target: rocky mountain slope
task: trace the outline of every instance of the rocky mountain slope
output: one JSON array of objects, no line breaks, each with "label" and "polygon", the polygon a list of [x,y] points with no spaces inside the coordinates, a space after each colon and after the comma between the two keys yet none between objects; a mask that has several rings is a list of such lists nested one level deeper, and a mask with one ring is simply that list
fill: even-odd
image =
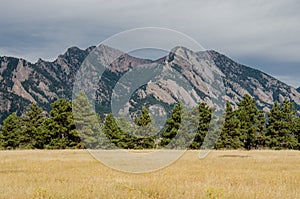
[{"label": "rocky mountain slope", "polygon": [[0,57],[0,123],[12,112],[22,113],[28,104],[33,103],[37,103],[49,111],[51,102],[59,98],[64,98],[71,99],[72,95],[72,89],[76,74],[82,63],[89,53],[96,49],[98,54],[101,54],[99,61],[102,65],[108,65],[99,82],[96,94],[96,108],[99,113],[106,113],[112,111],[110,107],[114,89],[122,79],[124,75],[133,70],[139,70],[137,74],[141,75],[142,79],[146,77],[147,66],[155,66],[158,71],[152,78],[157,81],[146,81],[135,90],[126,106],[127,111],[133,111],[137,109],[142,105],[156,101],[167,109],[178,100],[182,100],[187,104],[193,105],[201,101],[204,101],[211,105],[215,105],[218,100],[228,100],[235,106],[242,98],[244,94],[248,93],[256,99],[259,107],[267,111],[272,105],[273,101],[282,101],[285,97],[295,102],[296,108],[300,109],[300,93],[294,88],[260,71],[237,63],[224,55],[214,51],[194,52],[183,47],[175,47],[167,56],[155,61],[136,58],[104,45],[97,48],[93,47],[83,50],[76,47],[69,48],[63,55],[59,55],[57,59],[52,62],[48,62],[40,59],[35,63],[30,63],[25,60],[11,57]]},{"label": "rocky mountain slope", "polygon": [[258,104],[262,108],[270,108],[274,101],[282,102],[286,98],[294,102],[298,111],[300,107],[300,95],[298,91],[294,88],[286,84],[267,74],[260,71],[237,63],[232,60],[224,55],[218,53],[214,51],[208,51],[214,62],[219,69],[225,74],[226,94],[236,103],[242,98],[240,98],[244,93],[248,93],[256,99]]},{"label": "rocky mountain slope", "polygon": [[6,118],[8,114],[13,113],[11,112],[23,113],[28,104],[33,103],[37,103],[46,109],[49,110],[51,103],[59,98],[64,97],[70,99],[72,92],[72,85],[76,72],[87,55],[94,47],[84,50],[74,47],[68,49],[66,53],[59,56],[55,61],[51,62],[44,61],[40,59],[38,62],[33,64],[25,60],[12,57],[0,57],[0,105],[1,103],[0,112],[0,121]]}]

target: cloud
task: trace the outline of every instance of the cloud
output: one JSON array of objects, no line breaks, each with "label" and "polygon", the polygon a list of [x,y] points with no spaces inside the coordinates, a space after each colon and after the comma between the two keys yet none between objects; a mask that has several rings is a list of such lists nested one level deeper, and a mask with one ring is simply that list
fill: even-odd
[{"label": "cloud", "polygon": [[[114,1],[80,0],[43,1],[37,0],[11,0],[1,2],[0,23],[0,48],[12,54],[24,56],[34,62],[38,57],[52,59],[69,47],[75,45],[83,48],[97,44],[106,38],[121,31],[133,28],[147,26],[154,26],[170,28],[183,32],[195,39],[206,48],[220,51],[242,62],[248,63],[249,58],[252,58],[251,65],[262,65],[259,61],[267,62],[290,63],[300,63],[300,28],[299,24],[300,18],[300,2],[296,0],[248,1],[229,0],[225,1],[218,0],[204,1],[193,0],[189,1],[154,0],[132,1],[112,0]],[[300,67],[295,70],[300,71]],[[282,72],[286,69],[282,68]]]},{"label": "cloud", "polygon": [[289,85],[293,86],[294,88],[298,88],[300,84],[300,82],[299,78],[292,76],[283,76],[279,75],[279,76],[274,75],[275,78],[283,82],[284,82]]},{"label": "cloud", "polygon": [[5,55],[4,51],[0,48],[0,56],[1,56]]}]

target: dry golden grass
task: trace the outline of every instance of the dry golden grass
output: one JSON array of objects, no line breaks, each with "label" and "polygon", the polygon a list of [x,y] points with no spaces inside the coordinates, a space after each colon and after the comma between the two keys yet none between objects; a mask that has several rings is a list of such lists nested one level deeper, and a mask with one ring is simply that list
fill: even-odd
[{"label": "dry golden grass", "polygon": [[119,172],[106,167],[97,161],[85,150],[65,150],[63,151],[0,151],[0,198],[124,198],[246,198],[289,198],[293,199],[300,198],[300,151],[213,151],[204,159],[198,159],[198,151],[189,151],[179,160],[167,168],[152,173],[140,174],[132,174]]}]

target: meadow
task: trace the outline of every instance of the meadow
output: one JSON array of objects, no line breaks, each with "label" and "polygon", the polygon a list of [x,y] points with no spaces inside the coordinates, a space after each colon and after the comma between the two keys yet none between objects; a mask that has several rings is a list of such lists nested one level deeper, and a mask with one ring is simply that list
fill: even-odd
[{"label": "meadow", "polygon": [[300,198],[300,151],[285,150],[281,151],[262,150],[250,151],[237,150],[219,151],[211,151],[207,157],[203,159],[198,158],[199,151],[187,151],[178,161],[163,169],[151,173],[135,174],[120,172],[107,167],[95,159],[85,150],[22,150],[18,151],[0,151],[0,198],[125,198],[168,198],[172,199],[181,198],[260,198],[266,199],[271,198]]}]

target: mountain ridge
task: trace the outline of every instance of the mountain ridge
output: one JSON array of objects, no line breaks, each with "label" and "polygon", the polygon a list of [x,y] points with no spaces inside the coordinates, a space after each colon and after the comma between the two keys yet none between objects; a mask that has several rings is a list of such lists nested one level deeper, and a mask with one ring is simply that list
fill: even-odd
[{"label": "mountain ridge", "polygon": [[[235,106],[241,100],[243,95],[247,93],[254,97],[258,101],[258,106],[268,112],[274,101],[282,101],[285,97],[295,102],[297,110],[300,106],[300,88],[296,89],[261,71],[238,63],[228,57],[213,50],[194,52],[184,47],[174,47],[167,56],[154,60],[136,58],[113,48],[104,45],[98,47],[92,46],[83,50],[75,46],[68,48],[65,53],[60,55],[53,61],[45,61],[41,59],[34,63],[29,62],[21,58],[10,57],[6,56],[0,56],[0,102],[1,106],[0,111],[0,123],[12,112],[23,113],[27,105],[31,103],[37,103],[48,111],[50,108],[50,104],[59,98],[65,98],[69,100],[72,98],[72,90],[76,74],[82,63],[88,55],[96,49],[103,54],[101,62],[109,65],[102,82],[99,83],[99,89],[96,96],[98,111],[109,111],[108,105],[112,91],[114,85],[120,76],[126,73],[129,69],[140,65],[153,63],[167,65],[176,70],[186,78],[191,84],[193,88],[189,92],[194,92],[195,100],[209,102],[209,99],[205,99],[208,95],[207,89],[216,95],[217,91],[209,82],[214,82],[214,77],[210,74],[216,74],[223,77],[225,88],[225,94],[222,98],[229,101]],[[171,104],[178,100],[175,92],[170,92],[175,89],[182,94],[186,93],[185,89],[180,87],[173,82],[161,79],[160,85],[146,84],[143,89],[139,89],[135,95],[135,100],[145,103],[147,97],[158,99],[162,99],[162,92],[165,97],[162,103]],[[200,63],[204,67],[200,70],[191,65]],[[146,94],[146,98],[140,97],[141,93]],[[172,90],[167,92],[163,89]]]}]

